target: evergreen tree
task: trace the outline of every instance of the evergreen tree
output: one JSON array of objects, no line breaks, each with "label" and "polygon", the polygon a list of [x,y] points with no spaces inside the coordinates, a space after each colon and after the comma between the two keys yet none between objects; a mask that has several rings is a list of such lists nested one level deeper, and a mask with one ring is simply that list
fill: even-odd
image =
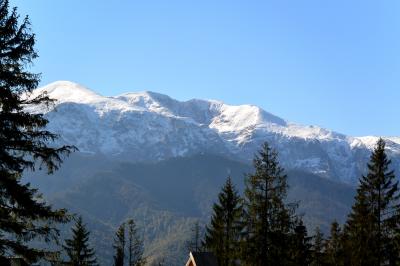
[{"label": "evergreen tree", "polygon": [[395,237],[400,224],[400,212],[398,184],[393,171],[389,169],[391,161],[387,157],[385,150],[385,142],[380,138],[368,162],[368,175],[360,177],[360,182],[354,204],[345,227],[345,233],[348,240],[346,245],[348,246],[351,252],[351,261],[352,265],[388,265],[389,261],[393,265],[399,261],[399,254],[398,250],[394,250],[396,238]]},{"label": "evergreen tree", "polygon": [[218,265],[223,266],[227,266],[236,265],[236,263],[240,258],[240,238],[243,227],[242,217],[243,215],[243,210],[242,201],[229,176],[226,182],[218,196],[218,203],[213,204],[213,212],[210,225],[206,227],[205,242],[205,247],[216,255],[218,261]]},{"label": "evergreen tree", "polygon": [[143,256],[144,249],[143,246],[143,242],[138,233],[134,220],[130,219],[127,223],[128,227],[128,265],[131,266],[144,266],[146,262],[145,258]]},{"label": "evergreen tree", "polygon": [[305,226],[303,224],[301,220],[300,220],[298,225],[296,226],[294,230],[294,234],[292,236],[292,244],[290,245],[291,255],[291,265],[295,266],[305,266],[310,265],[311,259],[311,248],[312,246],[311,241],[311,237],[308,236],[307,230]]},{"label": "evergreen tree", "polygon": [[327,262],[325,250],[325,244],[324,240],[323,235],[319,228],[317,226],[316,232],[314,237],[314,241],[312,249],[312,255],[311,266],[326,266]]},{"label": "evergreen tree", "polygon": [[119,227],[116,233],[113,246],[115,251],[114,260],[114,266],[124,266],[125,256],[125,223],[122,223]]},{"label": "evergreen tree", "polygon": [[374,232],[374,224],[372,215],[369,204],[364,194],[360,188],[358,188],[356,198],[347,222],[344,229],[343,244],[349,252],[346,257],[350,261],[351,265],[378,265],[377,244],[373,236]]},{"label": "evergreen tree", "polygon": [[285,204],[287,189],[287,177],[284,173],[284,169],[279,164],[277,157],[277,152],[271,149],[266,142],[253,161],[255,173],[246,177],[245,202],[245,238],[243,262],[253,266],[282,265],[288,265],[287,259],[290,257],[288,253],[290,242],[290,235],[295,225],[294,218],[295,204]]},{"label": "evergreen tree", "polygon": [[80,216],[76,221],[74,228],[72,230],[73,237],[70,239],[65,240],[64,248],[68,256],[69,260],[67,265],[76,266],[88,266],[97,265],[97,261],[95,255],[94,249],[89,246],[89,238],[90,232],[86,228]]},{"label": "evergreen tree", "polygon": [[9,0],[0,0],[0,177],[0,259],[4,259],[11,255],[23,257],[27,262],[31,263],[52,255],[45,249],[29,247],[29,241],[47,241],[57,240],[58,236],[57,223],[64,223],[68,221],[65,209],[55,210],[41,199],[39,193],[28,184],[21,183],[22,173],[26,170],[34,171],[37,166],[43,167],[50,173],[57,169],[62,161],[62,155],[71,152],[73,148],[68,146],[58,147],[50,146],[58,136],[44,129],[48,122],[42,114],[29,112],[33,107],[40,106],[45,107],[51,104],[51,100],[44,94],[35,95],[31,92],[38,86],[40,75],[29,72],[28,68],[37,56],[34,46],[36,37],[31,32],[29,18],[25,17],[21,22],[16,8],[9,8]]},{"label": "evergreen tree", "polygon": [[[327,264],[330,266],[338,266],[349,265],[349,261],[345,258],[349,258],[349,255],[344,253],[343,244],[343,243],[348,242],[343,240],[341,229],[337,221],[334,221],[331,226],[330,232],[330,236],[327,240],[326,245],[326,252]],[[346,264],[343,262],[347,261],[347,263]]]},{"label": "evergreen tree", "polygon": [[196,221],[193,226],[191,230],[191,234],[192,233],[190,238],[186,244],[189,253],[190,252],[199,252],[203,250],[203,234],[200,225],[198,221]]}]

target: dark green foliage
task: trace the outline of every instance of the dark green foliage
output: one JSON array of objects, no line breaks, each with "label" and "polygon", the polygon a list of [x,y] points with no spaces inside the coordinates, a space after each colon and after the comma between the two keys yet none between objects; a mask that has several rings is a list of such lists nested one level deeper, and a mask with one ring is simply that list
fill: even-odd
[{"label": "dark green foliage", "polygon": [[[327,240],[326,245],[326,257],[328,265],[333,266],[349,265],[347,264],[349,263],[344,264],[345,261],[349,261],[345,258],[345,251],[343,245],[344,242],[340,226],[339,225],[335,220],[331,225],[330,236]],[[347,255],[346,253],[346,257],[348,257]]]},{"label": "dark green foliage", "polygon": [[390,261],[393,266],[399,259],[399,253],[394,244],[397,242],[396,236],[400,223],[400,214],[398,182],[395,178],[394,171],[389,169],[391,161],[387,157],[385,150],[385,142],[380,138],[371,156],[368,165],[368,175],[360,177],[360,182],[355,201],[344,230],[346,242],[346,247],[350,252],[351,265],[388,265]]},{"label": "dark green foliage", "polygon": [[32,90],[37,87],[40,75],[31,73],[27,70],[37,56],[34,46],[36,37],[31,32],[29,18],[25,17],[20,24],[16,8],[10,9],[8,0],[0,0],[0,179],[0,258],[12,255],[23,257],[27,262],[34,262],[41,258],[49,257],[52,253],[43,249],[33,248],[28,245],[31,240],[44,241],[57,240],[58,234],[54,224],[67,222],[66,210],[54,210],[42,200],[37,190],[31,188],[29,184],[22,184],[21,177],[25,169],[34,171],[37,166],[44,167],[51,173],[58,168],[62,160],[61,156],[70,152],[74,148],[66,146],[56,148],[50,145],[58,136],[44,129],[48,122],[41,113],[31,113],[27,110],[33,107],[41,106],[45,107],[52,102],[45,94],[37,95],[32,95]]},{"label": "dark green foliage", "polygon": [[10,173],[22,173],[22,171],[27,169],[34,170],[36,165],[45,166],[50,173],[57,169],[62,160],[60,156],[65,153],[69,153],[73,147],[65,146],[58,148],[50,147],[48,143],[54,141],[59,136],[44,129],[48,122],[41,113],[31,113],[26,109],[39,106],[45,107],[51,104],[52,100],[47,97],[45,93],[33,96],[32,92],[37,86],[39,82],[39,75],[31,73],[26,69],[37,56],[34,46],[35,42],[34,34],[31,33],[29,20],[27,16],[19,26],[19,17],[16,8],[9,10],[9,4],[8,0],[0,0],[0,7],[0,96],[0,147],[1,169]]},{"label": "dark green foliage", "polygon": [[133,219],[129,219],[127,223],[128,229],[128,266],[143,266],[146,264],[146,260],[143,256],[144,249],[143,244],[143,242],[139,235],[136,225]]},{"label": "dark green foliage", "polygon": [[77,266],[88,266],[97,265],[97,261],[94,249],[89,246],[89,238],[90,232],[86,228],[82,221],[82,217],[80,217],[76,220],[74,228],[72,228],[72,238],[65,240],[64,250],[65,250],[69,259],[66,265]]},{"label": "dark green foliage", "polygon": [[228,266],[235,265],[235,262],[240,259],[240,255],[241,235],[243,227],[243,223],[242,219],[243,215],[243,209],[242,200],[232,182],[231,178],[229,176],[218,197],[218,202],[213,204],[213,213],[211,219],[210,225],[206,227],[205,242],[205,247],[216,255],[220,266]]},{"label": "dark green foliage", "polygon": [[114,260],[114,266],[124,266],[125,256],[125,241],[126,243],[125,236],[125,223],[122,223],[119,227],[116,233],[113,246],[115,251]]},{"label": "dark green foliage", "polygon": [[311,262],[311,266],[326,266],[327,264],[326,251],[325,249],[326,245],[323,236],[323,234],[317,226],[316,232],[314,237],[314,241],[312,247],[312,253],[311,251],[312,257]]},{"label": "dark green foliage", "polygon": [[[115,232],[112,224],[118,225],[128,217],[134,217],[137,224],[143,224],[143,231],[146,237],[146,256],[149,263],[165,257],[165,265],[181,265],[187,258],[188,253],[185,245],[195,218],[206,221],[212,213],[212,205],[216,200],[222,184],[226,181],[226,176],[230,173],[233,182],[241,193],[244,187],[243,174],[252,171],[250,166],[221,157],[208,155],[198,155],[191,157],[177,158],[150,164],[146,163],[126,163],[122,165],[117,162],[107,162],[103,157],[88,158],[78,153],[73,153],[54,176],[46,176],[42,178],[31,178],[36,182],[41,182],[40,189],[59,194],[56,201],[59,206],[66,206],[75,212],[88,214],[93,220],[90,224],[91,236],[99,240],[95,244],[98,261],[104,265],[113,265],[113,250],[109,247]],[[314,230],[315,225],[321,225],[321,230],[328,233],[332,220],[337,218],[340,223],[344,223],[353,201],[355,189],[347,185],[304,172],[288,170],[288,202],[300,201],[298,213],[304,213],[303,220],[309,231]],[[96,224],[101,225],[101,229]]]},{"label": "dark green foliage", "polygon": [[291,265],[299,265],[303,266],[310,265],[311,259],[311,248],[312,246],[311,241],[311,237],[308,236],[306,227],[305,227],[301,221],[300,221],[298,225],[295,227],[293,235],[291,237],[292,241],[290,247],[289,245],[291,256]]},{"label": "dark green foliage", "polygon": [[289,249],[291,239],[290,235],[295,225],[294,213],[295,205],[287,204],[284,202],[288,186],[286,180],[287,178],[282,167],[280,167],[277,157],[277,152],[271,149],[266,142],[253,162],[255,170],[254,174],[250,175],[246,178],[245,201],[246,214],[245,217],[245,239],[243,260],[246,264],[255,266],[276,265],[288,265]]},{"label": "dark green foliage", "polygon": [[352,212],[349,216],[349,219],[346,224],[344,230],[345,235],[343,236],[344,246],[346,250],[350,253],[346,254],[352,265],[378,265],[378,255],[376,238],[373,236],[374,232],[374,224],[369,205],[365,196],[360,188],[357,191],[356,201],[352,208]]}]

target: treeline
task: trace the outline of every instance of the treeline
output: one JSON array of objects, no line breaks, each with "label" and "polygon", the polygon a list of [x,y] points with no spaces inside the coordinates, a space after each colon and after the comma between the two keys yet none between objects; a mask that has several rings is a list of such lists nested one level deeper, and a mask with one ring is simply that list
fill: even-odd
[{"label": "treeline", "polygon": [[[62,250],[57,251],[57,256],[49,260],[50,264],[56,266],[94,266],[98,265],[95,250],[90,245],[90,241],[89,239],[90,233],[87,229],[81,217],[75,218],[75,224],[71,231],[72,235],[71,239],[66,239]],[[115,235],[114,242],[112,246],[114,250],[113,263],[114,266],[122,266],[126,265],[131,266],[143,266],[146,264],[146,260],[143,254],[144,250],[143,241],[140,236],[136,225],[133,219],[129,219],[126,223],[122,223],[117,230]]]},{"label": "treeline", "polygon": [[[326,238],[317,230],[311,237],[300,216],[296,214],[297,203],[286,203],[287,183],[286,176],[278,161],[277,153],[265,144],[254,160],[254,173],[245,177],[245,193],[240,196],[229,178],[224,186],[213,209],[212,219],[206,228],[204,239],[196,243],[190,249],[206,249],[215,253],[221,266],[238,265],[264,266],[269,265],[399,265],[400,212],[398,184],[386,154],[384,140],[379,140],[368,164],[368,174],[361,177],[354,204],[345,224],[332,223],[330,235]],[[50,250],[31,243],[60,243],[60,233],[58,225],[70,222],[73,218],[65,209],[55,209],[44,201],[38,191],[20,180],[24,172],[44,169],[50,174],[58,169],[64,157],[77,149],[73,146],[54,146],[59,136],[45,129],[48,122],[44,115],[35,111],[39,107],[44,108],[54,103],[45,93],[37,95],[32,93],[39,83],[40,75],[30,72],[29,68],[37,55],[34,48],[35,36],[31,31],[29,18],[25,17],[21,23],[16,8],[9,8],[9,0],[0,0],[0,265],[9,265],[10,258],[20,258],[29,264],[46,261],[56,265],[97,265],[96,253],[89,243],[90,234],[81,218],[76,218],[71,237],[65,240],[61,250]],[[146,260],[143,256],[143,244],[133,220],[129,220],[118,228],[114,241],[114,266],[143,265]]]},{"label": "treeline", "polygon": [[318,228],[310,235],[300,216],[296,214],[297,203],[286,203],[286,195],[288,187],[285,173],[278,161],[277,153],[266,142],[254,160],[254,174],[246,175],[244,196],[240,196],[231,179],[227,179],[218,196],[218,201],[214,204],[211,220],[206,227],[203,239],[197,244],[198,250],[205,250],[212,251],[216,256],[220,266],[246,265],[253,266],[277,265],[328,266],[352,265],[356,266],[377,265],[400,265],[400,197],[397,179],[390,167],[390,162],[385,151],[385,142],[380,138],[367,164],[368,174],[360,177],[354,204],[345,224],[341,226],[336,221],[332,222],[330,233],[326,238]]}]

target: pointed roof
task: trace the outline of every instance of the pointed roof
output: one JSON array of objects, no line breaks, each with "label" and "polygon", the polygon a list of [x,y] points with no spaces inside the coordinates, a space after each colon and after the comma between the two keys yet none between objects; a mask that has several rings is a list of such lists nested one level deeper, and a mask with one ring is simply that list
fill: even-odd
[{"label": "pointed roof", "polygon": [[189,256],[189,260],[187,261],[186,266],[218,266],[217,258],[215,256],[212,252],[190,252]]}]

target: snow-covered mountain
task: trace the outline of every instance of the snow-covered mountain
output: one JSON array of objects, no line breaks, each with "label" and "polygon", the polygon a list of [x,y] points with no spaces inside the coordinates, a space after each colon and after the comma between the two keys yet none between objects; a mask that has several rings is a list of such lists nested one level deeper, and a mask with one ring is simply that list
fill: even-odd
[{"label": "snow-covered mountain", "polygon": [[[55,108],[47,110],[43,108],[34,111],[46,112],[50,122],[48,128],[60,134],[63,142],[76,145],[82,153],[95,154],[102,154],[131,161],[151,161],[203,153],[217,154],[249,162],[263,141],[269,141],[279,152],[281,162],[288,168],[299,168],[327,177],[350,183],[354,182],[365,169],[365,164],[378,137],[351,137],[315,126],[304,126],[286,121],[253,105],[232,106],[216,100],[192,100],[181,102],[164,95],[152,92],[127,93],[111,97],[102,96],[80,85],[65,81],[59,81],[38,89],[34,93],[47,92],[50,97],[57,100]],[[396,169],[400,170],[400,137],[386,138],[388,150]]]}]

